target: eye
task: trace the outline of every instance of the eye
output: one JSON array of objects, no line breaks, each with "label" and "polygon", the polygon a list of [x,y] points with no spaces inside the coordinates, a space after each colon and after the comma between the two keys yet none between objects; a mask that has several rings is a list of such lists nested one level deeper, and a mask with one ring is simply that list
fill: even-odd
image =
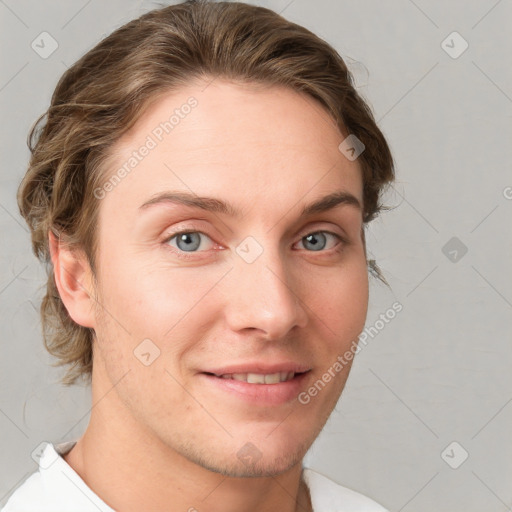
[{"label": "eye", "polygon": [[[303,237],[300,242],[304,241],[304,245],[308,247],[313,251],[322,251],[325,247],[329,236],[340,242],[344,242],[345,241],[340,235],[326,231],[318,231],[309,234]],[[344,245],[342,244],[336,244],[330,248],[335,247],[338,245]]]},{"label": "eye", "polygon": [[[209,237],[203,233],[198,231],[183,231],[174,234],[163,241],[165,244],[169,244],[174,251],[179,252],[198,252],[198,249],[203,245],[202,242],[201,237],[205,237],[211,241]],[[171,242],[176,239],[176,246],[172,245]]]},{"label": "eye", "polygon": [[[194,257],[193,253],[209,251],[214,244],[210,237],[199,231],[187,230],[189,231],[181,231],[168,236],[162,243],[170,249],[177,256],[185,259]],[[334,247],[336,250],[341,251],[347,241],[344,238],[337,234],[327,231],[315,231],[303,237],[300,241],[309,252],[327,252]],[[335,241],[339,243],[327,247],[329,238]],[[210,246],[204,247],[203,237],[210,241]]]}]

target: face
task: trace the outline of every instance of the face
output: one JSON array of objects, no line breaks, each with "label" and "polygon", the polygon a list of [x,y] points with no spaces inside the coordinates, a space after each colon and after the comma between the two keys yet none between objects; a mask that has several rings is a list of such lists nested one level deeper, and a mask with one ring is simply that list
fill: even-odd
[{"label": "face", "polygon": [[[215,79],[207,88],[203,82],[160,97],[117,145],[104,179],[119,176],[99,191],[97,290],[94,354],[97,384],[116,393],[121,408],[151,441],[203,467],[231,476],[261,476],[281,473],[301,461],[333,410],[348,376],[350,362],[334,372],[335,361],[351,347],[364,327],[368,301],[368,281],[361,212],[354,199],[363,204],[362,176],[358,162],[346,159],[337,147],[345,137],[318,103],[288,88],[244,86]],[[343,199],[308,211],[308,206],[334,193]],[[171,129],[165,125],[175,111]],[[203,197],[202,207],[191,203]],[[331,379],[321,378],[331,368]],[[306,393],[317,382],[316,393]]]}]

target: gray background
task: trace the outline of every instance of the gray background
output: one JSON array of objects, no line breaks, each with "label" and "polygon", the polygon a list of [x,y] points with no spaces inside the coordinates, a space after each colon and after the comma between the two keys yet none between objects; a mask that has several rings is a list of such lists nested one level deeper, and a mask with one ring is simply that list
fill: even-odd
[{"label": "gray background", "polygon": [[[368,246],[392,286],[392,292],[373,280],[367,325],[371,325],[398,299],[404,309],[360,351],[341,401],[306,459],[306,464],[338,482],[372,497],[391,511],[499,512],[512,508],[512,454],[510,422],[512,418],[511,274],[512,152],[512,73],[511,2],[493,0],[436,2],[432,0],[344,1],[271,0],[258,2],[311,29],[332,44],[348,60],[361,93],[368,99],[395,155],[398,181],[386,196],[386,203],[398,206],[373,223],[368,232]],[[44,272],[30,250],[28,230],[16,210],[15,191],[29,161],[25,140],[32,122],[46,109],[58,78],[75,60],[116,27],[158,5],[152,2],[83,0],[59,1],[0,0],[1,73],[0,84],[1,133],[0,216],[1,235],[0,313],[2,353],[0,373],[0,503],[36,466],[30,455],[40,442],[75,439],[85,430],[91,406],[87,387],[64,388],[57,382],[63,370],[52,368],[42,343],[37,308],[43,294]],[[51,56],[43,60],[30,46],[42,31],[48,31],[60,46]],[[457,59],[448,55],[441,43],[456,30],[470,46]],[[443,46],[458,55],[462,42],[451,36]]]}]

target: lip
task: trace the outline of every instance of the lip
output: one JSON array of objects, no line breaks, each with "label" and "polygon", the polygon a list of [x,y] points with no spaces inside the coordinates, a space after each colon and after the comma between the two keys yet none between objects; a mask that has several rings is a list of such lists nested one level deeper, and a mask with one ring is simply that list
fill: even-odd
[{"label": "lip", "polygon": [[271,374],[281,372],[287,372],[302,373],[311,369],[311,366],[305,364],[288,361],[283,361],[283,362],[271,364],[265,364],[261,362],[257,362],[231,365],[216,368],[204,369],[203,372],[207,373],[211,373],[219,376],[225,374],[244,373],[248,373]]},{"label": "lip", "polygon": [[[198,376],[203,379],[212,388],[238,398],[254,405],[274,406],[281,405],[296,399],[304,386],[305,381],[309,378],[310,372],[310,368],[294,376],[291,380],[273,384],[252,384],[242,381],[227,379],[206,373],[199,373]],[[247,367],[236,366],[235,370],[245,369],[242,371],[222,371],[223,374],[230,373],[275,373],[280,370],[273,371],[266,369],[264,370],[254,371],[254,366],[250,367],[253,371],[246,371]],[[280,371],[295,371],[286,369]]]}]

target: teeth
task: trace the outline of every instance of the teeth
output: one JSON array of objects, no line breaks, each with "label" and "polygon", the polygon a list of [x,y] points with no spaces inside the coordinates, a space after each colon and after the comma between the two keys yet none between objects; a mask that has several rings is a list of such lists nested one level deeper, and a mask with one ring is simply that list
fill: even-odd
[{"label": "teeth", "polygon": [[[248,383],[255,384],[265,384],[265,375],[261,374],[248,373],[246,376],[246,380]],[[272,377],[275,375],[273,374],[268,377]]]},{"label": "teeth", "polygon": [[[281,374],[279,371],[278,373],[272,374],[264,375],[264,383],[267,384],[275,384],[281,382]],[[252,382],[249,379],[248,377],[248,382]]]},{"label": "teeth", "polygon": [[235,374],[224,374],[219,377],[226,379],[231,379],[240,381],[244,381],[251,384],[275,384],[286,381],[290,380],[294,377],[295,373],[293,372],[279,372],[272,374],[241,373]]}]

